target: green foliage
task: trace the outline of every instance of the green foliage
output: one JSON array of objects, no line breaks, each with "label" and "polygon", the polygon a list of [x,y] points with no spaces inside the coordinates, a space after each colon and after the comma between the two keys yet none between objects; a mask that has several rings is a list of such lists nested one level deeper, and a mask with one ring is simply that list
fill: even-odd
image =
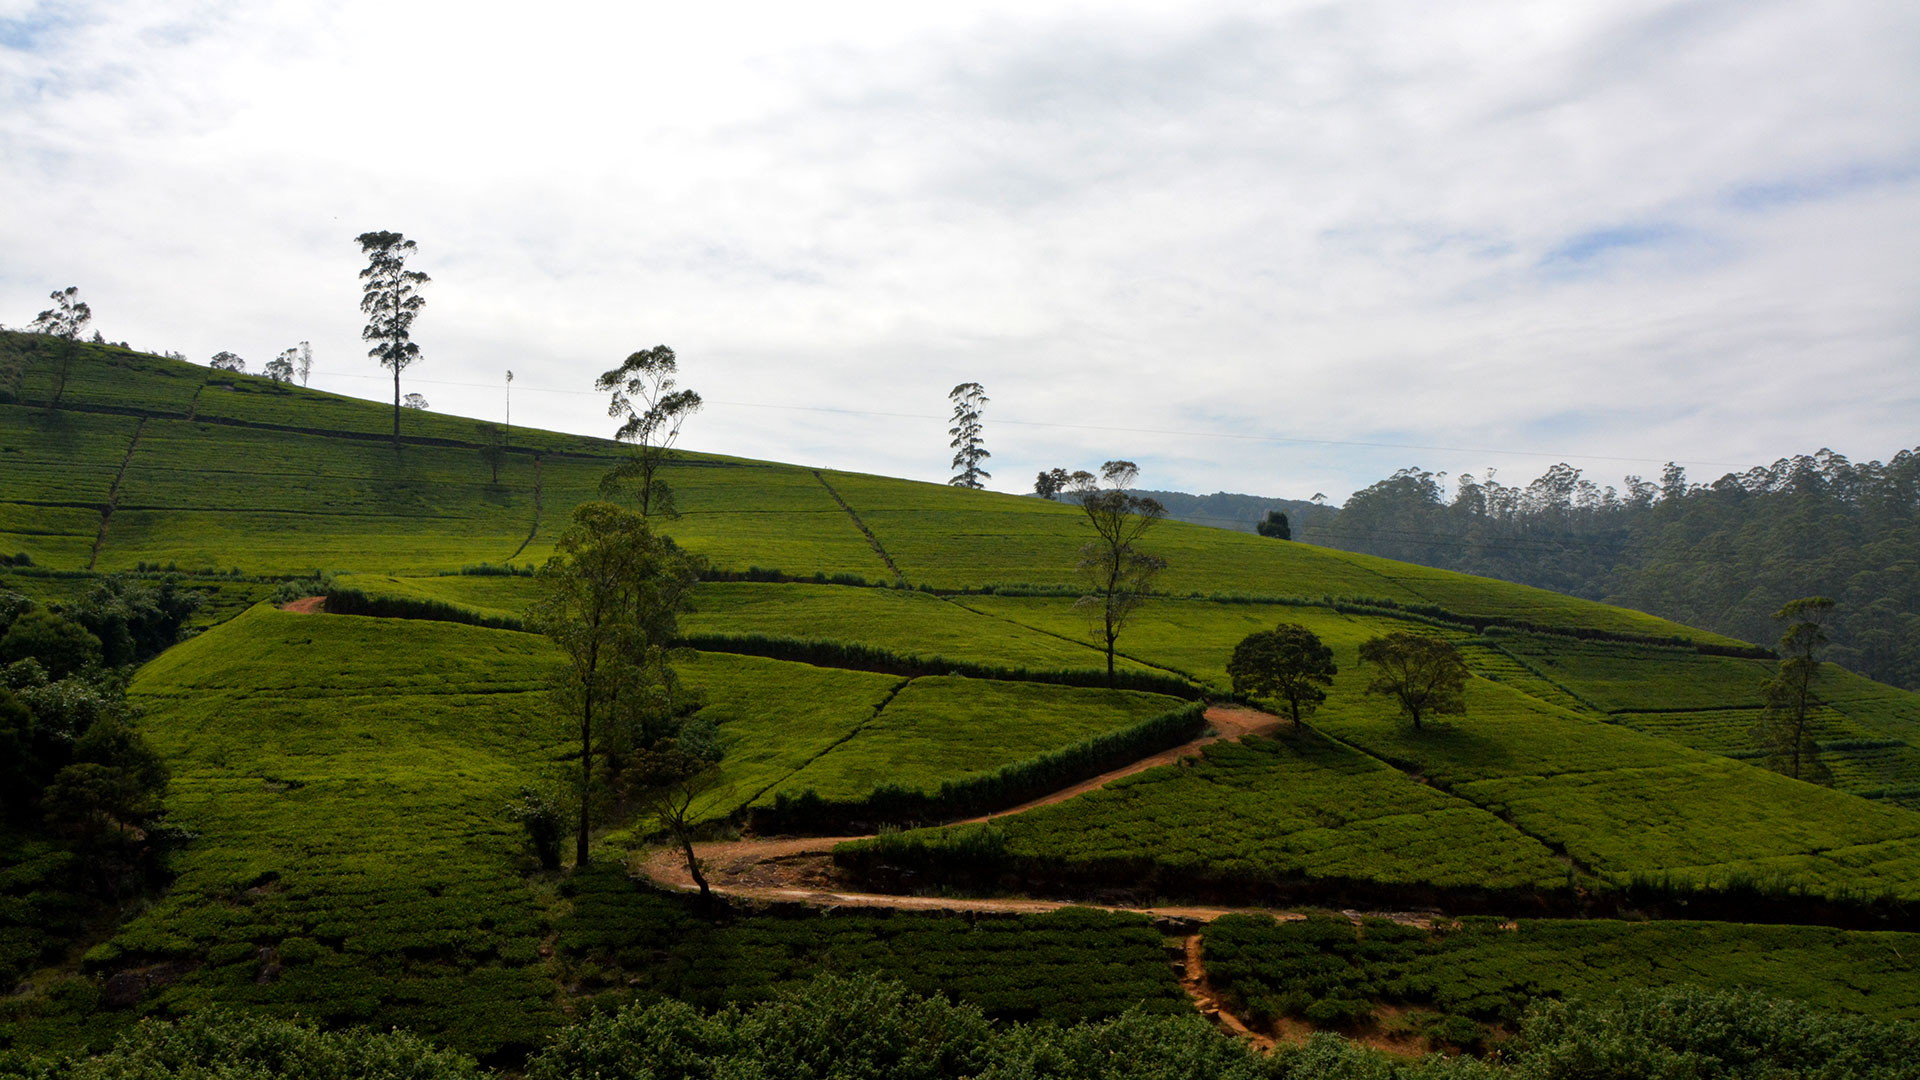
[{"label": "green foliage", "polygon": [[1908,569],[1920,554],[1913,489],[1920,474],[1920,452],[1904,448],[1888,460],[1857,463],[1825,450],[1724,476],[1711,484],[1693,484],[1672,464],[1658,492],[1649,484],[1640,493],[1612,500],[1563,464],[1523,488],[1462,476],[1451,504],[1443,503],[1437,485],[1397,477],[1354,494],[1338,512],[1302,524],[1302,537],[1314,543],[1519,582],[1633,607],[1751,642],[1773,639],[1772,612],[1792,599],[1818,591],[1839,601],[1832,658],[1854,671],[1909,688],[1920,687],[1920,585]]},{"label": "green foliage", "polygon": [[1470,672],[1450,641],[1435,635],[1397,631],[1363,642],[1358,653],[1361,662],[1379,670],[1367,687],[1368,692],[1393,697],[1416,729],[1421,727],[1422,715],[1465,714],[1464,686]]},{"label": "green foliage", "polygon": [[102,644],[103,662],[114,667],[144,661],[176,643],[186,622],[208,601],[206,595],[186,588],[177,576],[163,577],[157,584],[138,578],[113,573],[98,579],[78,602],[68,606],[65,613],[95,635]]},{"label": "green foliage", "polygon": [[1608,1000],[1546,1005],[1529,1018],[1521,1033],[1516,1073],[1527,1080],[1608,1080],[1627,1076],[1659,1080],[1739,1080],[1750,1077],[1830,1077],[1863,1080],[1895,1080],[1912,1075],[1915,1061],[1920,1061],[1920,1025],[1887,1023],[1822,1013],[1790,1002],[1770,1000],[1750,991],[1708,992],[1680,989]]},{"label": "green foliage", "polygon": [[1283,622],[1275,630],[1258,632],[1241,640],[1226,665],[1235,693],[1285,700],[1296,725],[1327,699],[1323,687],[1330,686],[1338,672],[1331,649],[1302,624]]},{"label": "green foliage", "polygon": [[1623,986],[1750,990],[1824,1009],[1894,1020],[1920,1020],[1920,934],[1706,922],[1625,922],[1605,920],[1524,920],[1508,924],[1497,918],[1469,918],[1428,929],[1371,918],[1357,925],[1345,918],[1317,916],[1293,921],[1235,914],[1209,923],[1204,931],[1205,962],[1211,979],[1262,1025],[1286,1016],[1319,1021],[1345,1011],[1348,1024],[1381,1005],[1422,1010],[1436,1029],[1443,1018],[1455,1018],[1453,1045],[1469,1045],[1486,1034],[1480,1024],[1516,1024],[1541,999],[1605,999]]},{"label": "green foliage", "polygon": [[1198,697],[1198,690],[1183,679],[1153,671],[1118,669],[1110,680],[1106,672],[1093,669],[1038,670],[939,657],[895,653],[887,649],[854,643],[778,637],[760,634],[689,633],[681,639],[684,644],[699,649],[769,657],[803,663],[911,676],[956,675],[995,680],[1010,680],[1082,687],[1105,687],[1186,697]]},{"label": "green foliage", "polygon": [[35,608],[15,618],[0,641],[0,664],[11,664],[30,659],[35,661],[55,679],[62,679],[102,659],[101,640],[78,623],[42,608]]},{"label": "green foliage", "polygon": [[[1080,741],[1062,746],[1053,743],[1106,711],[1061,693],[1029,695],[1023,703],[1000,687],[966,687],[981,696],[1001,696],[1003,716],[962,714],[931,738],[914,729],[936,725],[946,709],[929,709],[920,701],[888,705],[872,733],[853,746],[824,756],[782,783],[771,806],[758,808],[751,818],[756,830],[764,832],[836,832],[857,821],[864,824],[929,822],[1003,810],[1188,741],[1205,729],[1204,707],[1196,704],[1146,717],[1133,724],[1091,734]],[[1030,747],[1055,745],[1031,757],[979,772],[964,771]],[[956,774],[932,787],[916,786],[916,780]],[[833,795],[823,797],[814,782],[825,784]],[[852,799],[840,793],[863,792]]]},{"label": "green foliage", "polygon": [[1046,1019],[1064,1023],[1115,1016],[1135,1008],[1178,1015],[1191,1009],[1172,971],[1163,961],[1163,938],[1144,916],[1072,908],[1038,915],[982,915],[845,908],[828,911],[788,905],[761,912],[733,911],[720,918],[698,917],[692,898],[654,893],[616,873],[596,870],[570,877],[563,887],[571,901],[571,913],[556,922],[556,953],[571,980],[592,996],[596,1008],[666,996],[706,1008],[758,1002],[825,971],[845,975],[874,971],[920,994],[945,993],[1000,1020]]},{"label": "green foliage", "polygon": [[1011,872],[1032,880],[1132,887],[1163,895],[1280,898],[1305,885],[1318,897],[1346,896],[1358,902],[1388,902],[1445,895],[1460,903],[1490,894],[1548,889],[1565,875],[1544,847],[1475,806],[1420,785],[1366,756],[1309,734],[1209,746],[1200,762],[1151,769],[1076,798],[978,826],[890,834],[837,847],[836,861],[861,869],[908,866],[923,878],[994,879]]},{"label": "green foliage", "polygon": [[71,1080],[276,1080],[296,1076],[304,1080],[479,1080],[487,1074],[464,1055],[438,1048],[408,1031],[377,1032],[358,1029],[330,1032],[305,1024],[213,1009],[171,1023],[148,1019],[125,1034],[106,1052],[93,1057],[46,1067]]}]

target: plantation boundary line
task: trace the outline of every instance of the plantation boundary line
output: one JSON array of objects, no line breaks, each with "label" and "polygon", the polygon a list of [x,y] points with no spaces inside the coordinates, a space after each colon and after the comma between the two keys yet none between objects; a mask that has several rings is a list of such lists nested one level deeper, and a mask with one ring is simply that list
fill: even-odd
[{"label": "plantation boundary line", "polygon": [[907,579],[876,536],[851,507],[825,478],[821,470],[811,470],[813,475],[846,513],[860,532],[864,535],[876,554],[893,574],[901,586],[908,585]]},{"label": "plantation boundary line", "polygon": [[1589,698],[1542,671],[1530,662],[1491,639],[1486,639],[1486,644],[1507,657],[1541,680],[1559,689],[1574,700],[1602,716],[1610,716],[1612,711],[1600,706]]},{"label": "plantation boundary line", "polygon": [[[1307,723],[1303,720],[1300,725],[1302,730],[1394,769],[1415,783],[1421,783],[1465,804],[1492,814],[1518,833],[1531,839],[1566,862],[1576,872],[1597,881],[1609,880],[1575,857],[1562,845],[1530,832],[1518,824],[1507,810],[1497,811],[1453,791],[1451,785],[1433,781],[1407,767]],[[1585,775],[1617,771],[1613,769],[1594,769],[1567,772],[1556,775]]]},{"label": "plantation boundary line", "polygon": [[878,719],[899,693],[903,691],[917,676],[908,676],[893,686],[875,707],[869,717],[811,757],[782,776],[766,785],[746,800],[742,807],[749,807],[769,791],[832,751],[852,739]]},{"label": "plantation boundary line", "polygon": [[148,419],[143,416],[136,427],[122,461],[109,490],[107,502],[101,508],[101,520],[86,568],[93,571],[107,533],[111,517],[117,505],[118,491],[127,468],[136,450]]},{"label": "plantation boundary line", "polygon": [[[219,416],[197,417],[197,402],[200,390],[211,384],[203,384],[196,392],[186,415],[128,407],[68,403],[60,406],[60,411],[67,411],[219,425],[236,428],[391,444],[392,435],[361,432],[342,429],[318,428],[272,423]],[[593,462],[611,462],[616,458],[612,450],[604,454],[565,450],[539,450],[529,447],[509,447],[506,452],[531,455],[543,455]],[[438,436],[402,434],[402,445],[429,446],[454,449],[483,450],[481,443]],[[728,467],[755,467],[751,466],[732,466],[725,463],[715,463]],[[688,468],[705,463],[687,463]]]}]

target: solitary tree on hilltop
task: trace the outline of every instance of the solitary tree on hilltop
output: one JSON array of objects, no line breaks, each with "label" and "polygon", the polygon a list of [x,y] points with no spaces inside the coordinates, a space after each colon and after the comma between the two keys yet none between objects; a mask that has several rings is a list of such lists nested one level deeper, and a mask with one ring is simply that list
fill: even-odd
[{"label": "solitary tree on hilltop", "polygon": [[966,382],[954,387],[948,396],[954,405],[950,447],[955,450],[951,465],[960,471],[949,480],[950,485],[974,489],[983,489],[983,480],[991,477],[990,473],[981,467],[981,462],[992,456],[985,448],[982,433],[981,410],[990,400],[984,393],[982,385],[976,382]]},{"label": "solitary tree on hilltop", "polygon": [[235,353],[223,350],[213,355],[209,362],[209,366],[215,370],[239,373],[244,373],[246,369],[246,361]]},{"label": "solitary tree on hilltop", "polygon": [[415,392],[410,392],[402,399],[402,408],[417,410],[425,410],[429,408],[429,402],[422,394]]},{"label": "solitary tree on hilltop", "polygon": [[1397,631],[1365,641],[1359,648],[1359,660],[1379,670],[1367,687],[1367,692],[1394,697],[1417,730],[1421,728],[1423,715],[1465,714],[1464,690],[1468,669],[1451,642],[1434,635]]},{"label": "solitary tree on hilltop", "polygon": [[310,342],[303,341],[297,347],[298,351],[295,359],[294,366],[299,379],[303,387],[307,385],[312,370],[313,358]]},{"label": "solitary tree on hilltop", "polygon": [[1295,726],[1327,699],[1324,686],[1330,686],[1337,671],[1331,649],[1305,626],[1282,622],[1275,630],[1255,632],[1238,643],[1227,665],[1234,692],[1287,701]]},{"label": "solitary tree on hilltop", "polygon": [[1809,730],[1812,717],[1820,703],[1814,688],[1822,670],[1815,653],[1829,641],[1822,623],[1830,619],[1837,605],[1832,599],[1817,596],[1798,599],[1783,606],[1772,617],[1790,623],[1778,644],[1782,659],[1775,675],[1762,683],[1764,708],[1752,732],[1766,753],[1766,766],[1794,778],[1823,784],[1831,778],[1817,757],[1818,747]]},{"label": "solitary tree on hilltop", "polygon": [[415,252],[416,244],[397,232],[375,231],[360,234],[356,239],[370,260],[359,276],[364,283],[361,310],[369,317],[361,338],[374,344],[368,354],[394,373],[393,445],[396,451],[400,449],[401,373],[420,358],[419,346],[411,340],[411,326],[426,301],[419,291],[431,280],[424,272],[406,270],[406,260]]},{"label": "solitary tree on hilltop", "polygon": [[297,348],[288,348],[264,365],[263,373],[274,383],[291,383],[295,375],[295,367],[298,355]]},{"label": "solitary tree on hilltop", "polygon": [[39,313],[28,327],[31,332],[47,334],[60,341],[60,361],[56,390],[47,407],[50,410],[58,406],[68,380],[72,361],[78,351],[77,346],[81,336],[91,319],[91,307],[78,297],[77,286],[70,286],[63,290],[55,290],[49,295],[55,306]]},{"label": "solitary tree on hilltop", "polygon": [[1084,470],[1072,474],[1073,491],[1097,537],[1082,546],[1078,566],[1091,591],[1076,602],[1076,608],[1089,615],[1103,641],[1110,687],[1115,683],[1115,642],[1125,625],[1150,594],[1153,580],[1167,565],[1164,559],[1138,550],[1134,543],[1165,516],[1165,508],[1154,499],[1134,495],[1126,490],[1138,476],[1138,467],[1132,461],[1106,461],[1098,478]]},{"label": "solitary tree on hilltop", "polygon": [[1059,494],[1068,490],[1073,478],[1065,469],[1056,467],[1050,470],[1043,470],[1037,474],[1034,493],[1049,500],[1056,500]]},{"label": "solitary tree on hilltop", "polygon": [[595,389],[611,393],[608,416],[624,419],[614,438],[631,445],[628,459],[608,473],[601,482],[601,493],[612,496],[624,485],[631,484],[642,517],[677,517],[672,491],[660,473],[668,461],[685,419],[702,407],[701,395],[691,389],[677,389],[677,359],[671,347],[661,345],[630,354],[620,367],[605,372],[596,380]]}]

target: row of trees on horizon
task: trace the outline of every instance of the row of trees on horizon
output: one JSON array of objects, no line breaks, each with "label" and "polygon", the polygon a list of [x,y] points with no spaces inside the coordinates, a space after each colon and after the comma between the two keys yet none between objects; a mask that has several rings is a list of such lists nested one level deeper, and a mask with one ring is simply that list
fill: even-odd
[{"label": "row of trees on horizon", "polygon": [[1787,458],[1707,483],[1690,483],[1682,467],[1669,463],[1657,483],[1628,476],[1623,490],[1598,485],[1563,463],[1524,485],[1502,485],[1493,474],[1459,476],[1448,498],[1440,474],[1409,467],[1352,495],[1342,507],[1296,516],[1292,535],[1305,542],[1527,584],[1589,599],[1626,606],[1749,641],[1770,643],[1779,632],[1774,613],[1796,598],[1817,594],[1832,598],[1830,659],[1877,680],[1920,689],[1920,454],[1920,448],[1901,451],[1886,462],[1855,463],[1829,450]]}]

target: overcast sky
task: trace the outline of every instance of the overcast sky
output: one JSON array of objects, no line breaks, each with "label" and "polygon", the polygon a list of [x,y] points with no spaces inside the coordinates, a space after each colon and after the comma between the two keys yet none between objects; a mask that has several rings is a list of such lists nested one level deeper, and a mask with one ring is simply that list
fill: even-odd
[{"label": "overcast sky", "polygon": [[390,392],[360,338],[358,232],[400,230],[420,245],[412,265],[432,276],[407,385],[441,411],[498,419],[509,368],[514,423],[610,435],[592,378],[638,348],[670,344],[708,407],[685,430],[689,448],[934,480],[948,478],[948,390],[964,380],[984,383],[991,488],[1027,491],[1037,469],[1134,458],[1148,487],[1341,499],[1404,465],[1523,481],[1562,459],[1606,483],[1680,459],[1697,480],[1823,445],[1862,460],[1920,444],[1920,8],[1911,0],[1534,3],[842,3],[549,5],[0,0],[0,323],[24,326],[58,286],[78,285],[108,339],[204,361],[230,349],[256,370],[284,347],[311,340],[317,387],[376,398]]}]

